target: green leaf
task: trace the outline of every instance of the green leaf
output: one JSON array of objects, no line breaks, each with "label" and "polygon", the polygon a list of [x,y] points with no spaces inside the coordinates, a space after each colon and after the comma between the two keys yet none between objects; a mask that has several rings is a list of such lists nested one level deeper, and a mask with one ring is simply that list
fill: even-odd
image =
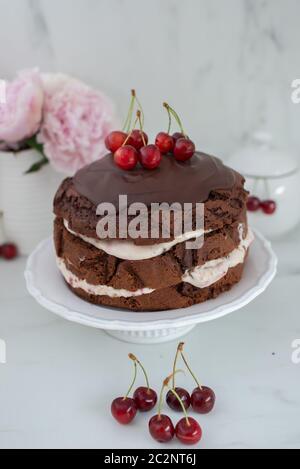
[{"label": "green leaf", "polygon": [[36,163],[33,164],[24,174],[26,175],[31,174],[37,172],[44,166],[48,164],[49,162],[47,158],[44,158],[42,159]]},{"label": "green leaf", "polygon": [[28,139],[27,139],[25,143],[31,148],[36,150],[37,151],[41,154],[42,154],[44,158],[46,158],[44,154],[43,147],[43,145],[37,142],[37,140],[36,135],[32,137]]},{"label": "green leaf", "polygon": [[40,170],[41,168],[49,163],[49,161],[45,155],[43,149],[43,145],[37,142],[37,135],[34,136],[26,140],[26,142],[27,146],[35,150],[42,155],[42,159],[36,163],[33,164],[25,173],[25,175],[34,173]]}]

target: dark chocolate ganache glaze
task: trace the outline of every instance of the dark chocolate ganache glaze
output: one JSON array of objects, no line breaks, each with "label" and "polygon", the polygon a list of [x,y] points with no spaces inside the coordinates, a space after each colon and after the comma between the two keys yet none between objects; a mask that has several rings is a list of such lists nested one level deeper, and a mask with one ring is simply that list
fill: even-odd
[{"label": "dark chocolate ganache glaze", "polygon": [[128,195],[128,203],[141,202],[148,206],[152,203],[198,203],[205,202],[209,197],[211,191],[221,189],[227,190],[232,189],[236,181],[236,173],[224,165],[221,160],[203,153],[196,152],[192,159],[186,162],[179,162],[171,155],[163,156],[161,166],[153,171],[146,170],[139,166],[134,171],[125,171],[118,168],[115,164],[111,154],[79,171],[74,178],[74,185],[77,191],[96,205],[105,202],[118,206],[119,200],[119,195]]}]

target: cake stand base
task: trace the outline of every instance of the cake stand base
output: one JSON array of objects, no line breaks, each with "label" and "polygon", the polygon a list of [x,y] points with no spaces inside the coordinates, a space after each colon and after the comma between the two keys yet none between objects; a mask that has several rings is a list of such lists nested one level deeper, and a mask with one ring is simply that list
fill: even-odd
[{"label": "cake stand base", "polygon": [[197,326],[192,325],[187,327],[164,329],[151,330],[137,331],[105,331],[108,335],[114,338],[127,343],[140,344],[146,345],[157,344],[173,341],[179,338],[184,336],[190,332]]}]

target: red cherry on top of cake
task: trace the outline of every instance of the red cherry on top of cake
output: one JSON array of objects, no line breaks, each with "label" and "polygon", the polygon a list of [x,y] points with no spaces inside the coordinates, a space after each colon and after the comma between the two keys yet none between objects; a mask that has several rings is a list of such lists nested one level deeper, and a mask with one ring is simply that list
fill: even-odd
[{"label": "red cherry on top of cake", "polygon": [[180,128],[181,132],[177,132],[173,134],[172,138],[174,143],[173,153],[176,160],[183,162],[189,160],[194,155],[196,150],[195,145],[189,138],[185,132],[180,118],[176,111],[167,103],[163,103],[164,108],[167,110],[169,117],[169,130],[170,130],[172,119],[174,118]]},{"label": "red cherry on top of cake", "polygon": [[186,161],[192,158],[195,153],[195,145],[192,141],[187,138],[179,138],[176,142],[174,148],[174,156],[177,161]]},{"label": "red cherry on top of cake", "polygon": [[[134,170],[139,162],[146,170],[152,170],[156,169],[160,166],[162,159],[162,155],[173,153],[174,157],[177,161],[184,162],[189,160],[195,153],[195,144],[189,139],[185,133],[180,119],[177,113],[166,103],[163,104],[167,110],[169,117],[169,127],[168,132],[162,132],[158,133],[154,144],[148,145],[149,138],[143,129],[144,122],[143,113],[138,100],[133,89],[130,111],[125,124],[129,133],[118,131],[111,132],[107,137],[105,141],[106,146],[114,155],[114,160],[117,166],[124,170]],[[140,107],[137,112],[137,117],[133,126],[134,128],[139,121],[140,129],[134,129],[129,132],[130,124],[134,107],[134,103],[136,99]],[[169,132],[171,127],[172,119],[174,117],[182,132],[177,132],[171,136]]]},{"label": "red cherry on top of cake", "polygon": [[132,131],[130,135],[127,143],[132,146],[138,151],[146,145],[148,144],[148,137],[146,133],[140,130],[135,129],[135,130]]},{"label": "red cherry on top of cake", "polygon": [[183,133],[179,132],[175,132],[172,136],[173,140],[174,140],[174,145],[178,139],[185,138],[185,135]]},{"label": "red cherry on top of cake", "polygon": [[113,131],[106,137],[105,142],[106,148],[113,153],[115,153],[119,148],[123,146],[128,136],[128,134],[122,131]]},{"label": "red cherry on top of cake", "polygon": [[124,145],[119,148],[114,154],[114,160],[116,165],[121,169],[129,171],[134,169],[138,163],[139,157],[138,153],[136,149],[130,145]]},{"label": "red cherry on top of cake", "polygon": [[172,136],[165,132],[160,132],[157,136],[155,142],[155,144],[163,155],[166,154],[170,153],[173,151],[175,142]]},{"label": "red cherry on top of cake", "polygon": [[139,159],[143,167],[149,170],[153,170],[159,167],[162,159],[162,157],[161,153],[159,149],[156,145],[148,145],[141,148],[139,156]]}]

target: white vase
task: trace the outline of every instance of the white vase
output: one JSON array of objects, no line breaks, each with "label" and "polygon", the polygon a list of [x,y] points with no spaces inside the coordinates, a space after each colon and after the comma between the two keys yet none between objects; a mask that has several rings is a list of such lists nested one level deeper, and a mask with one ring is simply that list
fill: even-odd
[{"label": "white vase", "polygon": [[8,152],[0,152],[0,209],[3,213],[4,229],[6,238],[8,241],[16,243],[22,255],[29,255],[39,242],[50,235],[52,231],[53,215],[53,199],[58,186],[63,177],[54,172],[50,165],[43,166],[38,172],[30,174],[24,174],[32,165],[40,160],[41,156],[36,150],[25,150],[16,153]]}]

